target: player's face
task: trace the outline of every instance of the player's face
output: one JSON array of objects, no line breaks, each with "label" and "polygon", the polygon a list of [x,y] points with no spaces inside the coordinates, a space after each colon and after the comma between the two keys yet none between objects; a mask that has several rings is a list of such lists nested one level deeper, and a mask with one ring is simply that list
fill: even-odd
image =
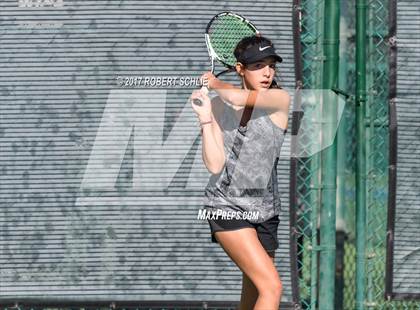
[{"label": "player's face", "polygon": [[247,88],[252,89],[259,90],[268,89],[273,81],[275,74],[276,62],[274,58],[270,57],[269,58],[265,58],[257,62],[250,64],[246,65],[243,71],[243,75],[245,83]]}]

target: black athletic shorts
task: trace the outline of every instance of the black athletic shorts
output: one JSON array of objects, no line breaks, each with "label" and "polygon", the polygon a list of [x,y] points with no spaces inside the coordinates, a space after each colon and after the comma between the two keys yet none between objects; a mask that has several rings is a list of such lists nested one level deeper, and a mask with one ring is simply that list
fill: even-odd
[{"label": "black athletic shorts", "polygon": [[252,223],[246,220],[240,219],[224,219],[208,220],[210,226],[212,243],[218,243],[214,235],[215,232],[222,231],[230,231],[248,227],[255,228],[259,239],[262,245],[267,252],[271,252],[276,250],[279,246],[277,234],[279,222],[279,216],[277,215],[264,222],[260,223]]}]

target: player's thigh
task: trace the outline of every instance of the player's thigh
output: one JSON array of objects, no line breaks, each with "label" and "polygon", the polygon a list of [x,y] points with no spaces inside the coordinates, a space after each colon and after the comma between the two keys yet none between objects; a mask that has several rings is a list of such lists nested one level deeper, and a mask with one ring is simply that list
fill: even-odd
[{"label": "player's thigh", "polygon": [[280,280],[272,257],[269,256],[259,241],[256,231],[252,228],[244,228],[232,231],[224,231],[216,232],[215,236],[221,246],[238,267],[248,276],[255,285],[258,290],[263,289],[270,285],[280,285]]}]

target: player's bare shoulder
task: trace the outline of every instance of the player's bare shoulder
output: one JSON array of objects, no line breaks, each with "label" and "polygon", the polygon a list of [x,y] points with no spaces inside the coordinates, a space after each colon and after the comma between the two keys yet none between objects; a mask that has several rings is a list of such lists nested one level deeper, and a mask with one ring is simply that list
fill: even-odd
[{"label": "player's bare shoulder", "polygon": [[274,124],[279,127],[283,129],[287,128],[289,115],[290,101],[290,96],[287,91],[286,91],[282,89],[272,89],[270,90],[275,97],[276,95],[275,100],[280,103],[279,104],[278,109],[277,109],[270,114],[270,117]]},{"label": "player's bare shoulder", "polygon": [[268,90],[273,97],[275,101],[277,101],[279,104],[278,108],[284,112],[288,113],[291,98],[289,94],[286,90],[277,88],[273,88],[275,89],[270,89]]}]

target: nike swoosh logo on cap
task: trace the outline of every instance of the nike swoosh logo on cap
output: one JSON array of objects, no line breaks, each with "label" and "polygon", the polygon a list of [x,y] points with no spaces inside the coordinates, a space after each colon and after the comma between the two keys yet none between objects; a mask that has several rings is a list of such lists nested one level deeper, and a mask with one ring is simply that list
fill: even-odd
[{"label": "nike swoosh logo on cap", "polygon": [[259,50],[260,51],[262,51],[270,47],[272,46],[267,46],[262,48],[260,45]]}]

